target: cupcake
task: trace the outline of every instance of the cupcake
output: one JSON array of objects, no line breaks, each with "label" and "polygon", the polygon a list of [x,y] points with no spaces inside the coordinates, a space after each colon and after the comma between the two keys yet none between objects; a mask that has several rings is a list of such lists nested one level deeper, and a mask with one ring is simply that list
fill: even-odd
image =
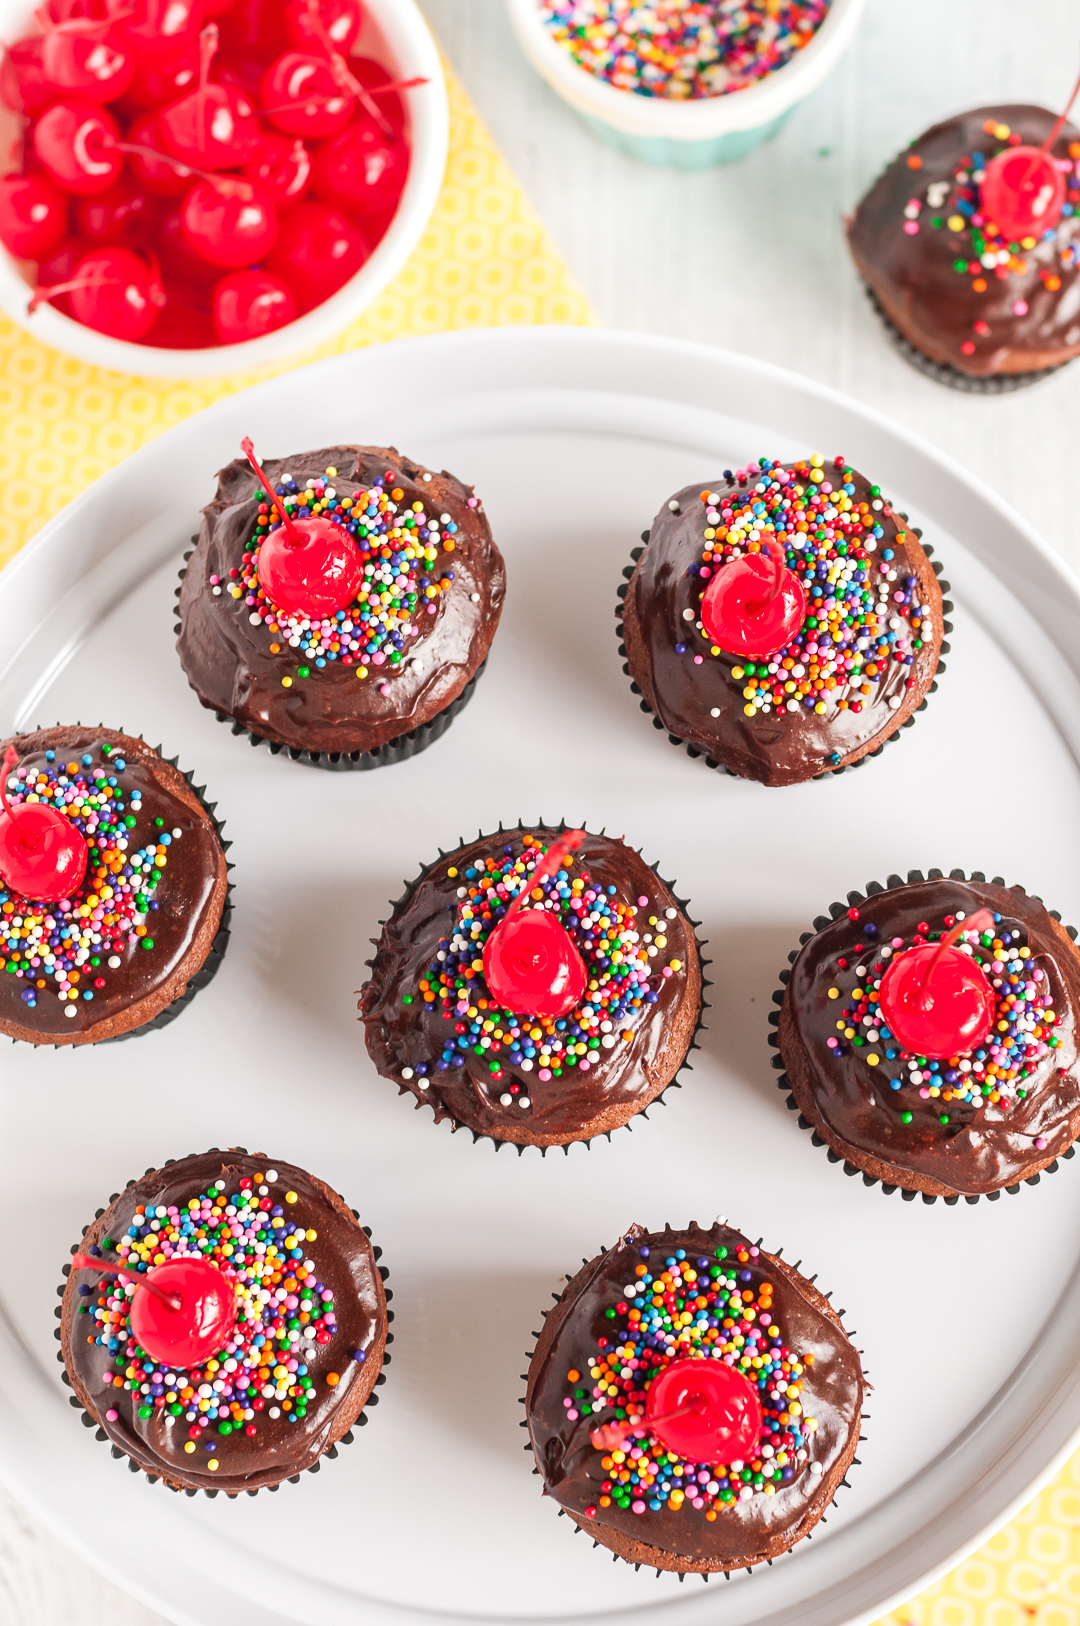
[{"label": "cupcake", "polygon": [[63,1286],[59,1336],[66,1378],[86,1419],[132,1467],[176,1490],[255,1494],[317,1468],[362,1418],[387,1355],[386,1271],[354,1211],[323,1182],[294,1166],[235,1148],[186,1157],[129,1184],[86,1229]]},{"label": "cupcake", "polygon": [[203,704],[252,740],[311,764],[336,768],[370,768],[413,756],[441,735],[470,698],[498,624],[505,591],[505,569],[479,500],[452,475],[424,470],[391,448],[340,446],[257,463],[248,440],[246,457],[226,466],[181,580],[177,648],[189,682]]},{"label": "cupcake", "polygon": [[231,910],[225,850],[220,823],[186,774],[140,740],[113,730],[75,725],[38,730],[0,742],[0,1034],[37,1045],[86,1045],[119,1039],[169,1024],[213,977],[227,948]]},{"label": "cupcake", "polygon": [[1074,211],[1080,200],[1080,132],[1036,106],[981,107],[932,126],[888,166],[846,225],[851,252],[880,315],[905,357],[936,380],[964,390],[999,392],[1033,382],[1080,353],[1080,219]]},{"label": "cupcake", "polygon": [[827,1510],[855,1457],[866,1385],[860,1359],[827,1295],[793,1268],[718,1219],[713,1227],[649,1232],[635,1225],[575,1275],[546,1319],[530,1363],[525,1401],[530,1439],[543,1489],[578,1526],[627,1562],[684,1573],[724,1573],[773,1560],[811,1532]]},{"label": "cupcake", "polygon": [[1017,1190],[1068,1155],[1080,1130],[1080,1087],[1076,1075],[1080,957],[1068,929],[1035,898],[997,878],[934,870],[873,884],[818,920],[784,975],[776,1040],[785,1073],[781,1081],[806,1126],[850,1175],[862,1170],[866,1183],[953,1203]]},{"label": "cupcake", "polygon": [[839,457],[829,465],[817,455],[786,464],[767,459],[725,475],[710,488],[684,487],[664,505],[637,551],[618,617],[626,671],[657,727],[713,767],[775,787],[797,783],[857,765],[910,723],[933,689],[949,609],[921,535],[868,480]]},{"label": "cupcake", "polygon": [[587,1140],[625,1125],[671,1085],[693,1045],[702,1010],[702,966],[692,924],[674,893],[623,839],[538,825],[481,836],[426,867],[397,902],[381,933],[359,1004],[369,1053],[378,1072],[434,1111],[434,1119],[494,1140],[544,1148]]}]

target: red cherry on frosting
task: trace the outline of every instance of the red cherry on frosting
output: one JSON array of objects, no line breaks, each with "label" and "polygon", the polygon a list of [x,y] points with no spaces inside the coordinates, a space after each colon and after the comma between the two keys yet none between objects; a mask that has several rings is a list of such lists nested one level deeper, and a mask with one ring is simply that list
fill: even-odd
[{"label": "red cherry on frosting", "polygon": [[0,240],[12,255],[19,259],[41,260],[58,248],[65,236],[67,225],[67,198],[43,175],[9,175],[0,180]]},{"label": "red cherry on frosting", "polygon": [[348,217],[322,203],[304,203],[289,213],[287,227],[268,261],[268,268],[292,287],[300,311],[307,311],[322,303],[354,275],[368,258],[370,252],[366,236]]},{"label": "red cherry on frosting", "polygon": [[981,212],[1008,239],[1018,239],[1028,236],[1038,237],[1058,224],[1066,195],[1066,180],[1049,152],[1034,147],[1021,145],[1007,148],[986,163],[980,203]]},{"label": "red cherry on frosting", "polygon": [[119,132],[115,121],[107,110],[91,102],[71,99],[56,103],[40,116],[33,129],[33,147],[38,159],[52,180],[63,190],[78,196],[89,196],[107,191],[118,179],[123,167],[123,155],[117,148]]},{"label": "red cherry on frosting", "polygon": [[277,59],[264,75],[260,92],[262,104],[273,124],[282,132],[316,140],[326,138],[343,129],[353,115],[353,98],[338,85],[325,58],[290,51]]},{"label": "red cherry on frosting", "polygon": [[181,221],[190,246],[209,264],[221,267],[240,267],[262,259],[274,245],[278,234],[277,212],[269,195],[255,183],[236,177],[197,181],[186,196],[181,207]]},{"label": "red cherry on frosting", "polygon": [[284,522],[268,533],[260,546],[257,558],[257,577],[272,603],[283,613],[305,616],[332,614],[354,601],[362,580],[363,568],[357,546],[347,531],[324,516],[296,519],[290,517],[255,459],[251,441],[247,438],[240,444],[268,497]]},{"label": "red cherry on frosting", "polygon": [[364,117],[319,148],[313,164],[313,183],[316,193],[327,202],[334,202],[363,216],[385,213],[396,205],[408,174],[409,154],[405,141],[387,139],[372,121]]},{"label": "red cherry on frosting", "polygon": [[581,1001],[587,985],[587,972],[580,954],[570,935],[552,913],[542,909],[523,909],[504,918],[486,940],[482,957],[484,976],[490,995],[507,1011],[551,1018],[563,1016]]},{"label": "red cherry on frosting", "polygon": [[46,80],[42,68],[42,39],[37,35],[18,40],[8,47],[0,46],[0,104],[16,112],[34,115],[46,106],[56,93]]},{"label": "red cherry on frosting", "polygon": [[753,1458],[757,1454],[764,1417],[756,1388],[742,1375],[720,1360],[687,1358],[675,1360],[655,1377],[646,1394],[646,1424],[667,1449],[690,1462],[725,1465]]},{"label": "red cherry on frosting", "polygon": [[195,1256],[169,1259],[147,1273],[156,1288],[176,1301],[175,1307],[156,1293],[137,1290],[130,1302],[129,1318],[132,1337],[151,1359],[174,1368],[187,1369],[201,1365],[224,1347],[234,1327],[236,1315],[236,1291],[231,1281],[211,1261]]},{"label": "red cherry on frosting", "polygon": [[279,329],[295,319],[297,314],[295,299],[291,291],[282,280],[263,270],[242,270],[222,279],[216,286],[213,295],[213,323],[218,339],[225,344],[239,343]]},{"label": "red cherry on frosting", "polygon": [[701,619],[707,636],[725,652],[748,657],[769,655],[782,648],[799,629],[807,613],[804,589],[794,573],[760,554],[748,554],[719,567],[710,581],[701,604]]},{"label": "red cherry on frosting", "polygon": [[132,81],[136,64],[134,54],[117,35],[100,24],[91,23],[80,28],[77,22],[49,28],[42,49],[42,69],[47,82],[64,93],[81,95],[89,100],[102,102],[114,100],[125,93]]},{"label": "red cherry on frosting", "polygon": [[122,177],[115,187],[97,196],[80,200],[76,207],[75,216],[79,234],[93,244],[122,244],[131,248],[146,243],[155,226],[161,206],[128,177]]},{"label": "red cherry on frosting", "polygon": [[244,166],[244,174],[248,179],[258,182],[273,199],[279,212],[301,202],[307,190],[312,168],[311,154],[300,139],[269,132],[262,136],[258,146]]},{"label": "red cherry on frosting", "polygon": [[976,1048],[991,1030],[995,1015],[995,998],[987,977],[979,963],[950,940],[963,931],[981,929],[994,920],[987,910],[965,918],[941,943],[916,945],[892,957],[882,977],[879,992],[879,1017],[902,1047],[912,1055],[941,1060]]},{"label": "red cherry on frosting", "polygon": [[286,32],[290,43],[295,49],[313,54],[321,54],[323,50],[322,35],[328,37],[334,49],[347,57],[359,33],[362,21],[362,11],[358,0],[317,0],[313,6],[310,0],[289,0],[284,15]]},{"label": "red cherry on frosting", "polygon": [[83,836],[62,812],[41,802],[11,805],[8,792],[8,779],[19,762],[14,747],[8,747],[0,770],[0,880],[18,896],[37,901],[55,901],[73,897],[83,880],[87,865],[87,845]]}]

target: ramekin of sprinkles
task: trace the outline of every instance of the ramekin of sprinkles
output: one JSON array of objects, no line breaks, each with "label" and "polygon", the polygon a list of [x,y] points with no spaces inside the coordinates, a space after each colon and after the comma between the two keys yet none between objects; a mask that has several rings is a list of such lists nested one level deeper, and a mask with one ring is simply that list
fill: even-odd
[{"label": "ramekin of sprinkles", "polygon": [[540,73],[606,143],[651,164],[694,169],[735,160],[776,132],[792,108],[826,78],[852,38],[866,0],[653,0],[648,6],[629,0],[506,0],[511,22],[523,50]]}]

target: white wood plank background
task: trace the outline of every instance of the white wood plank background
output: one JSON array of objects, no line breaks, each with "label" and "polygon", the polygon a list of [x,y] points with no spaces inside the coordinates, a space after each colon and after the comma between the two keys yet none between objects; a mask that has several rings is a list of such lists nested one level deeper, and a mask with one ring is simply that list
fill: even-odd
[{"label": "white wood plank background", "polygon": [[[795,113],[781,136],[740,165],[693,175],[649,170],[600,146],[519,57],[499,0],[419,0],[458,71],[605,325],[694,338],[758,356],[822,380],[876,407],[929,438],[1001,492],[1080,569],[1076,444],[1080,421],[1080,362],[1046,384],[1005,398],[968,398],[924,380],[894,353],[868,308],[846,254],[839,222],[886,161],[922,128],[953,111],[990,102],[1032,101],[1056,108],[1068,92],[1080,61],[1080,7],[1066,0],[871,0],[857,42],[837,72]],[[5,1626],[163,1626],[161,1617],[127,1597],[66,1551],[0,1489],[0,1621]]]}]

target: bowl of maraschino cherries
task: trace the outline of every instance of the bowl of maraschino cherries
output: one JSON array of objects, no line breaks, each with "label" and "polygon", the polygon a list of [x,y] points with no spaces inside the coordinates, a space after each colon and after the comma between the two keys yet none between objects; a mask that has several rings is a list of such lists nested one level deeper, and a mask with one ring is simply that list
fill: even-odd
[{"label": "bowl of maraschino cherries", "polygon": [[0,306],[31,333],[80,359],[129,373],[187,376],[256,367],[326,339],[368,305],[407,259],[429,219],[444,173],[447,142],[447,98],[436,46],[413,0],[45,0],[31,15],[24,0],[0,0]]}]

